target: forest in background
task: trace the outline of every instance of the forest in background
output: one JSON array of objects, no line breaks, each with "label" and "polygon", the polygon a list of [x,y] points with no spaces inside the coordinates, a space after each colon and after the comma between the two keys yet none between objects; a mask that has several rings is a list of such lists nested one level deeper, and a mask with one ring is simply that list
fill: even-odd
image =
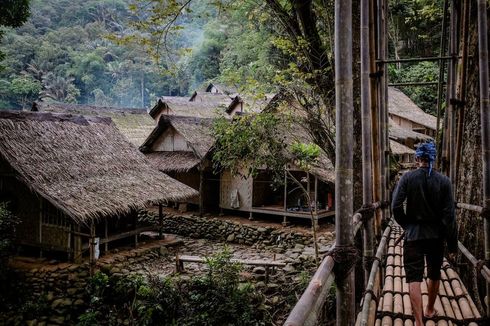
[{"label": "forest in background", "polygon": [[[27,107],[36,99],[119,107],[150,107],[159,96],[185,96],[212,80],[233,86],[243,92],[256,95],[290,86],[297,79],[295,61],[297,57],[284,35],[273,11],[263,1],[218,1],[192,0],[173,24],[160,48],[153,42],[144,42],[145,31],[151,35],[152,14],[139,11],[142,1],[126,0],[31,0],[31,17],[21,28],[6,30],[1,47],[5,55],[0,72],[0,108],[7,109]],[[443,1],[414,0],[391,1],[390,34],[390,53],[395,57],[433,56],[438,54]],[[390,81],[436,81],[438,76],[437,62],[390,66]],[[435,113],[436,86],[422,87],[406,87],[402,89],[427,111]],[[322,37],[328,40],[332,38],[328,26],[321,31]],[[333,8],[333,1],[317,1],[327,8]],[[333,19],[333,12],[324,15]]]}]

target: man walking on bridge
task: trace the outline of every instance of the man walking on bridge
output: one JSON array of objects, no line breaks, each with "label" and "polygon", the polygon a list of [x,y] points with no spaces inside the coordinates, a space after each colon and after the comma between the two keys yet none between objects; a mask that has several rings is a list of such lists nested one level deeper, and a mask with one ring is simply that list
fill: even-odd
[{"label": "man walking on bridge", "polygon": [[[409,283],[409,294],[416,326],[423,326],[423,310],[421,290],[421,283],[423,279],[424,265],[424,256],[427,264],[428,292],[428,302],[425,312],[425,317],[432,318],[438,314],[434,307],[435,300],[438,293],[441,275],[440,270],[442,265],[444,252],[444,244],[447,243],[448,252],[452,255],[457,251],[457,226],[456,226],[452,188],[449,178],[433,170],[433,165],[436,155],[436,149],[434,143],[422,143],[415,152],[418,169],[406,173],[402,176],[394,193],[392,207],[395,220],[404,230],[404,256],[403,260],[407,283]],[[406,200],[406,209],[403,208]]]}]

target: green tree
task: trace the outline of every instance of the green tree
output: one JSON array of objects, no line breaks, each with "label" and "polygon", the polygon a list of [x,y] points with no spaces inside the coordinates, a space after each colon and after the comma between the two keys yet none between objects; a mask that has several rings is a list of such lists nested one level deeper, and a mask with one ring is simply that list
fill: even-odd
[{"label": "green tree", "polygon": [[20,76],[13,79],[10,83],[9,90],[13,95],[17,97],[17,104],[24,110],[33,101],[37,99],[42,88],[40,82],[36,80],[29,76]]},{"label": "green tree", "polygon": [[[29,0],[5,0],[0,2],[0,27],[18,27],[25,23],[29,15]],[[4,59],[4,54],[0,51],[0,61]],[[3,32],[0,28],[0,43],[2,40]],[[2,69],[1,65],[0,69]]]}]

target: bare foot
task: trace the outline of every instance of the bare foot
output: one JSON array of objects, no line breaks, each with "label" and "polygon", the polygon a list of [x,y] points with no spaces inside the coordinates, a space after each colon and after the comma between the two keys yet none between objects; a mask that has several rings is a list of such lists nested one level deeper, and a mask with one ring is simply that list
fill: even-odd
[{"label": "bare foot", "polygon": [[435,308],[431,310],[427,309],[426,310],[424,314],[426,318],[433,318],[437,316],[438,316],[438,312]]}]

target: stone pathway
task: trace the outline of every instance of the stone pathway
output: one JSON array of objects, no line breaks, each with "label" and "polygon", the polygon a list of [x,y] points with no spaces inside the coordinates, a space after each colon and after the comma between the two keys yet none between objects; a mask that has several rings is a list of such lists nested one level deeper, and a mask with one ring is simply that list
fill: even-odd
[{"label": "stone pathway", "polygon": [[[275,260],[287,263],[284,272],[294,272],[294,265],[302,260],[313,259],[314,255],[314,249],[297,243],[295,248],[286,250],[286,251],[275,248],[275,250],[267,249],[259,249],[251,246],[200,239],[183,238],[184,242],[182,246],[168,248],[168,254],[145,264],[147,272],[164,276],[170,275],[175,272],[175,254],[208,257],[214,254],[222,252],[226,248],[229,250],[233,258],[247,260]],[[198,273],[205,270],[207,264],[189,263],[185,263],[185,269],[188,274]],[[324,254],[329,249],[329,245],[320,245],[320,255]],[[251,267],[245,267],[245,270],[254,269]]]}]

